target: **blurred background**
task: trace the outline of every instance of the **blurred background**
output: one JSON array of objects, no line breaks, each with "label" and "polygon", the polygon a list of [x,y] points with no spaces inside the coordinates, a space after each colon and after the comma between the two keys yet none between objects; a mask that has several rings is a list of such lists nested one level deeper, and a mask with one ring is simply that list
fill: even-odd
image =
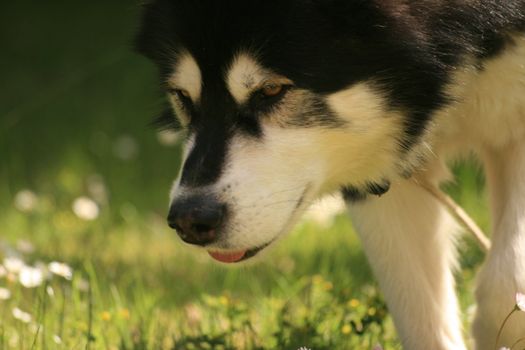
[{"label": "blurred background", "polygon": [[[0,14],[0,321],[0,349],[297,349],[302,346],[314,349],[371,349],[379,344],[386,349],[400,349],[388,312],[347,217],[317,209],[264,261],[252,267],[225,269],[209,262],[210,258],[183,246],[165,224],[168,190],[179,169],[180,153],[177,134],[160,134],[148,125],[163,104],[155,68],[131,50],[141,5],[134,1],[71,1],[57,0],[42,2],[21,0],[2,3]],[[489,227],[482,178],[473,162],[454,168],[458,179],[446,189],[472,214],[484,229]],[[471,313],[473,276],[483,256],[468,236],[460,241],[461,269],[457,275],[466,326]]]}]

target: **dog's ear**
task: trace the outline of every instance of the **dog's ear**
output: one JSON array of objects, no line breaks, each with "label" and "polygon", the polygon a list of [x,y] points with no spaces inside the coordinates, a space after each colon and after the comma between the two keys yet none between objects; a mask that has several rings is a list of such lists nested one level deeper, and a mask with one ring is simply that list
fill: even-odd
[{"label": "dog's ear", "polygon": [[159,130],[160,131],[164,131],[168,130],[173,131],[179,131],[183,128],[181,124],[177,118],[173,109],[169,106],[165,106],[164,110],[157,116],[154,119],[151,123],[151,126]]},{"label": "dog's ear", "polygon": [[140,4],[142,12],[139,27],[138,25],[137,31],[133,39],[133,45],[134,51],[147,57],[151,59],[151,42],[155,40],[152,26],[155,26],[156,21],[158,21],[156,12],[158,7],[158,0],[140,0]]},{"label": "dog's ear", "polygon": [[170,31],[170,23],[176,1],[171,0],[141,0],[142,4],[142,12],[140,22],[133,41],[134,50],[138,53],[157,62],[165,60],[172,53],[173,49],[169,47],[174,39],[174,33]]}]

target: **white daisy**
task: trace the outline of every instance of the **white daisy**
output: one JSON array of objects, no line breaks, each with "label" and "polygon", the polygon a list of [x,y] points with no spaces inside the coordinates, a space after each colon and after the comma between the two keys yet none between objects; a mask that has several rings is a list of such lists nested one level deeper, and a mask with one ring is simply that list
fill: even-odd
[{"label": "white daisy", "polygon": [[8,289],[0,287],[0,300],[7,300],[11,298],[11,293]]},{"label": "white daisy", "polygon": [[520,310],[525,312],[525,294],[519,293],[517,293],[516,296],[516,304],[517,306]]},{"label": "white daisy", "polygon": [[27,323],[31,322],[32,318],[31,314],[25,312],[18,308],[14,308],[12,311],[13,317],[18,320],[22,322]]},{"label": "white daisy", "polygon": [[34,267],[25,266],[20,270],[19,277],[19,281],[24,287],[29,288],[35,288],[39,286],[43,283],[44,279],[44,274],[42,270]]},{"label": "white daisy", "polygon": [[78,197],[74,202],[72,206],[73,211],[77,217],[83,220],[88,221],[92,221],[98,218],[100,211],[98,206],[96,202],[89,198],[85,197]]},{"label": "white daisy", "polygon": [[29,190],[22,190],[16,194],[14,200],[14,204],[15,208],[22,212],[27,213],[34,211],[37,205],[38,199],[35,193]]},{"label": "white daisy", "polygon": [[12,273],[16,274],[20,272],[23,267],[25,266],[25,262],[21,259],[17,257],[9,257],[4,259],[3,264],[8,273]]},{"label": "white daisy", "polygon": [[49,271],[54,274],[62,277],[68,280],[72,280],[73,274],[73,270],[71,267],[64,263],[56,262],[51,262],[48,267],[49,267]]},{"label": "white daisy", "polygon": [[61,344],[62,342],[62,338],[61,340],[60,336],[56,335],[53,335],[53,341],[57,344]]}]

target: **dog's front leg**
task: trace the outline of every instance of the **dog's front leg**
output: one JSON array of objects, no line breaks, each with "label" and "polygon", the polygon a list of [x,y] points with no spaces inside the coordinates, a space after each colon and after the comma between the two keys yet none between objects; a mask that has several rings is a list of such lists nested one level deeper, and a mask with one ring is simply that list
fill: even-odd
[{"label": "dog's front leg", "polygon": [[361,238],[366,253],[384,294],[404,348],[408,350],[450,350],[465,349],[458,314],[458,307],[454,287],[454,280],[451,269],[454,265],[455,251],[453,235],[455,227],[454,222],[435,199],[418,186],[408,180],[392,186],[390,192],[379,198],[370,198],[362,202],[350,204],[350,211],[355,227]]},{"label": "dog's front leg", "polygon": [[[488,185],[490,189],[493,218],[493,245],[486,262],[480,274],[477,292],[478,310],[474,326],[474,333],[477,350],[494,349],[496,345],[497,333],[505,317],[515,305],[515,296],[517,292],[525,293],[525,142],[521,141],[504,149],[487,151],[484,155]],[[510,346],[520,339],[525,338],[525,312],[514,313],[503,331],[498,346]],[[524,339],[516,348],[522,349],[525,345]]]}]

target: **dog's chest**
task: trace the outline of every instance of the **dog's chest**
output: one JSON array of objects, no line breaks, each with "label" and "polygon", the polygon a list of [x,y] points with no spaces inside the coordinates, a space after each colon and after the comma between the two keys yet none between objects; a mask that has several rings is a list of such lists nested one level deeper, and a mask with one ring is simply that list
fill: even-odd
[{"label": "dog's chest", "polygon": [[458,97],[458,102],[453,106],[439,113],[436,120],[438,143],[446,143],[448,148],[453,148],[457,151],[470,150],[477,150],[481,147],[501,147],[510,142],[517,139],[525,139],[525,35],[515,38],[515,45],[511,46],[498,57],[484,63],[483,70],[472,67],[466,68],[457,75],[457,83],[452,87],[453,95]]}]

